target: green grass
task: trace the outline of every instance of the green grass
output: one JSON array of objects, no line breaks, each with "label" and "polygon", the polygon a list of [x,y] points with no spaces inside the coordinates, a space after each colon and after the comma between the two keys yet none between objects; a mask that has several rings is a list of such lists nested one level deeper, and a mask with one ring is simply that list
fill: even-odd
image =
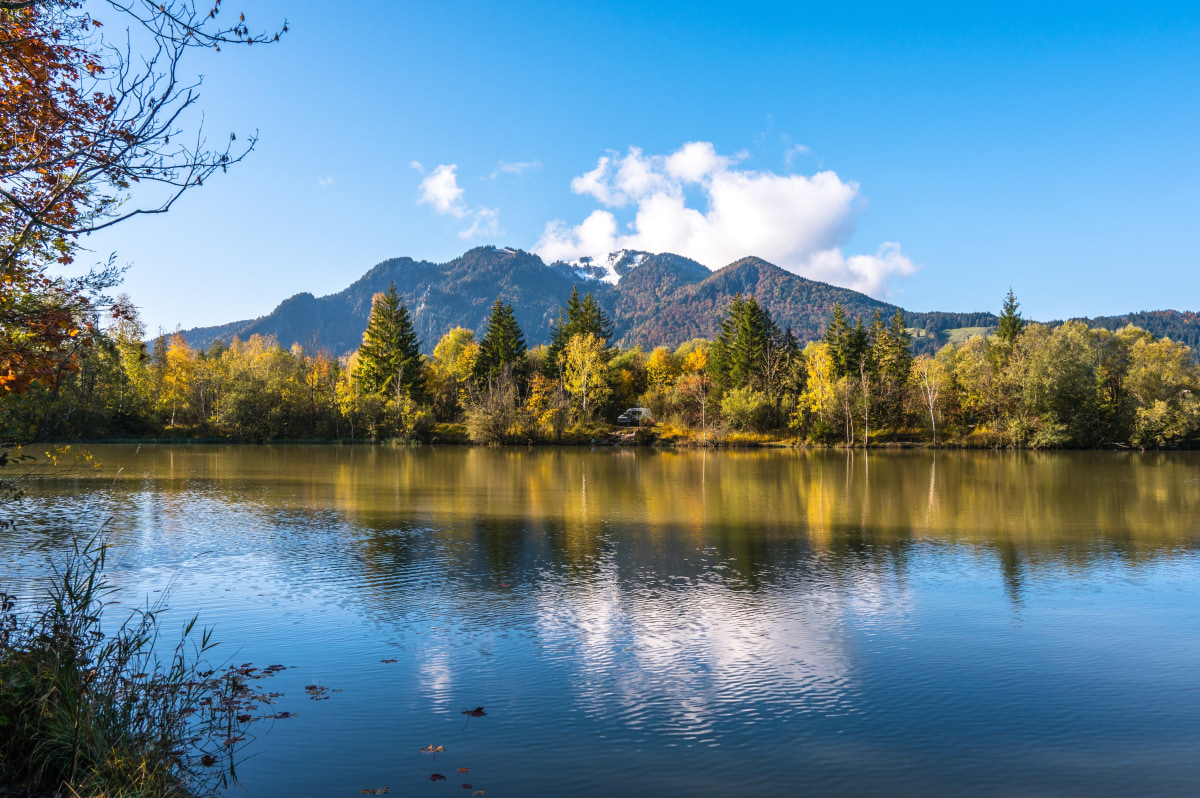
[{"label": "green grass", "polygon": [[994,331],[995,327],[964,327],[960,328],[950,329],[945,331],[949,342],[958,345],[962,343],[971,337],[976,336],[986,336]]}]

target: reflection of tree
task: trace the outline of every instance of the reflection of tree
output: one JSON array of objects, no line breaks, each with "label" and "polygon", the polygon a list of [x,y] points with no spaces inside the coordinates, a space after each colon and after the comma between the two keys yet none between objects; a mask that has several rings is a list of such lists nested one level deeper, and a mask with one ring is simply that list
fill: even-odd
[{"label": "reflection of tree", "polygon": [[1014,605],[1021,605],[1023,578],[1021,556],[1015,544],[1011,540],[997,541],[997,549],[1002,578],[1007,592]]},{"label": "reflection of tree", "polygon": [[821,556],[821,565],[868,563],[901,569],[920,540],[989,548],[1007,546],[1021,562],[1024,573],[1050,563],[1093,564],[1118,556],[1133,563],[1197,545],[1193,509],[1200,505],[1200,461],[1187,453],[1170,454],[937,452],[921,452],[871,453],[869,467],[862,453],[831,451],[696,452],[636,450],[338,447],[144,447],[134,462],[131,449],[94,447],[99,458],[110,469],[131,465],[124,477],[154,479],[167,502],[188,500],[198,485],[242,511],[269,517],[273,508],[337,511],[342,519],[375,537],[406,528],[430,528],[447,544],[478,545],[498,566],[537,554],[551,563],[591,569],[616,546],[634,551],[647,562],[669,564],[700,553],[728,562],[747,581],[759,580],[760,574]]},{"label": "reflection of tree", "polygon": [[516,520],[484,517],[476,520],[473,526],[473,535],[479,554],[485,559],[489,572],[498,576],[511,577],[518,567],[526,539],[527,531],[523,524]]}]

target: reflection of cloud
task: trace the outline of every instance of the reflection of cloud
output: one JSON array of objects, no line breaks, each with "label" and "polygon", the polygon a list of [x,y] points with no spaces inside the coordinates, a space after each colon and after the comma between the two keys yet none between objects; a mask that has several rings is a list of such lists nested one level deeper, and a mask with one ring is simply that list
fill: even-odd
[{"label": "reflection of cloud", "polygon": [[894,611],[896,596],[882,584],[831,588],[772,586],[755,592],[739,591],[707,577],[679,579],[679,585],[623,581],[614,562],[605,562],[586,583],[542,581],[535,601],[539,638],[545,645],[563,648],[578,660],[581,702],[596,713],[617,714],[633,726],[644,711],[668,713],[682,733],[703,738],[730,712],[763,711],[758,699],[789,700],[793,707],[817,710],[845,702],[853,664],[849,646],[844,589],[855,595],[852,613]]},{"label": "reflection of cloud", "polygon": [[452,665],[452,656],[449,643],[443,641],[440,645],[421,648],[421,659],[417,671],[417,678],[422,691],[434,706],[448,707],[452,704],[451,693],[454,683]]}]

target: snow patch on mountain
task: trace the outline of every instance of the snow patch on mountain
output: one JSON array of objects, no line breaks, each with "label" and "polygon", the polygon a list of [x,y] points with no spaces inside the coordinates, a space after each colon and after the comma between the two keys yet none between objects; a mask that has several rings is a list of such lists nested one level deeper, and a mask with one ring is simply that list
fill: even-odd
[{"label": "snow patch on mountain", "polygon": [[651,253],[633,250],[624,249],[611,253],[603,258],[583,257],[577,260],[559,262],[582,279],[602,281],[615,285],[625,276],[642,263]]}]

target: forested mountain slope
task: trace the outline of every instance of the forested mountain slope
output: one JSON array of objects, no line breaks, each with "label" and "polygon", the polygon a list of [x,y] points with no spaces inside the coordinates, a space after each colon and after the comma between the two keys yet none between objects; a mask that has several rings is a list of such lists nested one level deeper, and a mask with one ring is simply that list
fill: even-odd
[{"label": "forested mountain slope", "polygon": [[[620,260],[620,280],[615,284],[591,277],[578,264],[558,263],[547,265],[537,256],[523,251],[488,246],[473,249],[444,264],[398,258],[381,262],[341,292],[320,298],[304,292],[285,300],[269,314],[257,319],[183,331],[191,345],[203,348],[218,340],[245,339],[254,334],[275,335],[283,346],[316,344],[338,355],[354,350],[360,343],[373,298],[393,281],[412,314],[424,352],[431,352],[438,340],[454,325],[481,331],[492,304],[498,298],[511,305],[530,346],[546,342],[558,310],[575,287],[594,296],[615,321],[615,340],[626,346],[674,346],[696,337],[714,338],[721,314],[735,294],[753,295],[781,326],[790,326],[802,343],[820,337],[835,304],[840,303],[851,320],[861,315],[867,324],[875,311],[890,317],[898,307],[851,290],[798,276],[756,257],[747,257],[714,272],[690,259],[671,254],[626,253]],[[996,327],[997,317],[992,313],[905,312],[906,324],[919,333],[914,343],[919,351],[931,351],[952,340]],[[1092,325],[1115,329],[1132,323],[1200,350],[1200,316],[1193,312],[1155,311],[1086,320]]]}]

